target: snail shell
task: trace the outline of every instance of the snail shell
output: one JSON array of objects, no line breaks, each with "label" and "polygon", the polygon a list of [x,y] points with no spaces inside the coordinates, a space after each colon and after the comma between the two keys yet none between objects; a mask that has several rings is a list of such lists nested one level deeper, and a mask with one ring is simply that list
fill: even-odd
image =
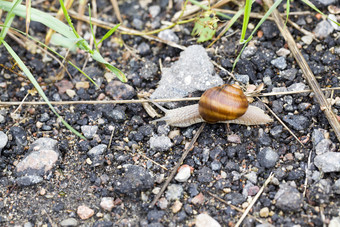
[{"label": "snail shell", "polygon": [[239,85],[233,84],[235,85],[224,84],[224,85],[216,87],[211,88],[204,92],[200,99],[199,104],[199,112],[201,116],[206,122],[211,123],[215,123],[219,121],[233,120],[243,115],[246,111],[248,107],[248,102],[246,97]]},{"label": "snail shell", "polygon": [[153,121],[153,122],[164,121],[170,126],[185,127],[201,122],[216,123],[233,123],[247,125],[253,125],[266,124],[271,122],[274,120],[261,109],[255,106],[249,105],[248,104],[246,97],[238,85],[222,85],[222,86],[210,88],[203,94],[198,104],[191,105],[169,110],[166,109],[154,102],[155,105],[165,112],[165,116],[159,119]]}]

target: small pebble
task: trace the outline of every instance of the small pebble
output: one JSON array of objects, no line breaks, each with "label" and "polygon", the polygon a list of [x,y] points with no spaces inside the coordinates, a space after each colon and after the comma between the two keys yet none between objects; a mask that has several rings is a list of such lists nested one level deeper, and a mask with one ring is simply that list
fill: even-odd
[{"label": "small pebble", "polygon": [[8,136],[2,131],[0,131],[0,153],[1,151],[6,145],[8,141]]},{"label": "small pebble", "polygon": [[195,205],[203,205],[204,201],[205,203],[205,198],[203,194],[201,193],[200,193],[194,197],[191,201],[191,203],[193,203]]},{"label": "small pebble", "polygon": [[279,156],[276,151],[269,147],[268,147],[261,149],[258,155],[258,160],[261,166],[268,168],[274,167],[279,158]]},{"label": "small pebble", "polygon": [[280,57],[285,57],[290,54],[290,50],[285,48],[281,48],[275,53]]},{"label": "small pebble", "polygon": [[261,209],[260,212],[260,217],[264,218],[268,217],[269,213],[269,208],[267,207],[265,207]]},{"label": "small pebble", "polygon": [[150,138],[149,143],[150,141],[150,148],[159,151],[166,151],[170,149],[173,145],[169,137],[168,137],[164,135],[160,136],[154,135],[154,136]]},{"label": "small pebble", "polygon": [[306,36],[302,36],[301,39],[305,44],[310,45],[313,41],[313,37],[309,35],[304,35]]},{"label": "small pebble", "polygon": [[280,187],[279,191],[278,191],[275,196],[276,203],[275,206],[284,211],[299,211],[301,208],[302,200],[302,196],[297,189],[287,184],[281,184]]},{"label": "small pebble", "polygon": [[65,227],[69,227],[78,226],[78,221],[74,218],[68,218],[66,219],[65,219],[59,223],[61,226]]},{"label": "small pebble", "polygon": [[93,137],[96,133],[98,129],[98,126],[83,125],[82,127],[81,125],[81,130],[83,134],[86,137],[84,138],[90,139],[94,138]]},{"label": "small pebble", "polygon": [[163,210],[167,208],[168,204],[168,202],[166,198],[163,197],[159,199],[157,203],[158,207]]},{"label": "small pebble", "polygon": [[331,23],[330,24],[327,20],[323,20],[317,24],[313,31],[313,32],[317,38],[321,38],[319,39],[325,38],[331,34],[334,30],[334,28]]},{"label": "small pebble", "polygon": [[164,40],[172,42],[177,43],[179,42],[179,38],[178,37],[173,30],[169,29],[165,29],[167,30],[164,30],[158,33],[158,37]]},{"label": "small pebble", "polygon": [[284,70],[287,66],[287,65],[286,61],[284,57],[279,57],[271,61],[271,64],[275,66],[277,68],[281,70]]},{"label": "small pebble", "polygon": [[84,220],[88,219],[94,215],[94,210],[84,205],[80,206],[77,209],[77,213],[79,217],[83,220]]},{"label": "small pebble", "polygon": [[79,81],[81,82],[77,82],[75,86],[78,91],[80,88],[88,89],[89,87],[90,86],[88,81]]},{"label": "small pebble", "polygon": [[178,200],[182,197],[183,191],[183,187],[181,185],[177,184],[170,184],[167,189],[166,194],[165,192],[167,200]]},{"label": "small pebble", "polygon": [[101,208],[102,208],[107,211],[111,211],[114,206],[114,199],[111,197],[103,197],[101,200],[100,204]]},{"label": "small pebble", "polygon": [[221,227],[221,226],[217,221],[207,214],[206,213],[202,213],[198,215],[197,214],[195,221],[195,223],[196,227]]},{"label": "small pebble", "polygon": [[179,169],[177,175],[175,176],[175,180],[179,182],[185,182],[190,178],[191,174],[191,167],[188,165],[182,165]]},{"label": "small pebble", "polygon": [[176,200],[171,208],[172,212],[174,213],[178,213],[181,209],[183,205],[179,200]]}]

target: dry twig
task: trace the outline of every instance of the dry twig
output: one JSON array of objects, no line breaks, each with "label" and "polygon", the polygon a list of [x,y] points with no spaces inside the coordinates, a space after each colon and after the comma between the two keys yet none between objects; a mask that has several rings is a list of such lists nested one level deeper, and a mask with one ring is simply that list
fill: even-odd
[{"label": "dry twig", "polygon": [[165,190],[170,182],[172,180],[176,173],[178,169],[187,156],[189,152],[193,149],[193,146],[199,136],[206,124],[207,123],[202,123],[202,124],[191,141],[189,145],[184,151],[181,158],[179,160],[176,164],[171,173],[159,192],[153,200],[149,207],[151,208],[154,207],[154,206]]}]

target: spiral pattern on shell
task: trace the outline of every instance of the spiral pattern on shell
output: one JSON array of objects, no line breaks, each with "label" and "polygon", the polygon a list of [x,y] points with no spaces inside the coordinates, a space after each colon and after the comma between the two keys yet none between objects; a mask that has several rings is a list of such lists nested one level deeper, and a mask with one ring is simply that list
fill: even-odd
[{"label": "spiral pattern on shell", "polygon": [[210,123],[214,123],[220,121],[232,120],[237,118],[243,115],[246,111],[248,107],[248,102],[243,92],[239,86],[235,84],[234,85],[224,84],[224,85],[216,87],[211,88],[204,92],[200,99],[199,104],[199,112],[202,118],[206,121]]}]

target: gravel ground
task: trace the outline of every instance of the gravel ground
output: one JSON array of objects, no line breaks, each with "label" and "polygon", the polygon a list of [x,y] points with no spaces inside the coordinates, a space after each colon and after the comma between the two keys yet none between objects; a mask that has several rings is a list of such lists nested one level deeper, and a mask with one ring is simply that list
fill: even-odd
[{"label": "gravel ground", "polygon": [[[151,123],[152,119],[141,104],[96,104],[60,105],[56,108],[70,125],[83,133],[87,140],[80,139],[66,129],[47,106],[0,106],[0,226],[194,226],[234,226],[269,176],[274,173],[272,181],[267,185],[243,222],[244,226],[340,226],[340,163],[339,142],[315,99],[313,93],[298,94],[269,96],[262,99],[292,131],[301,141],[303,146],[276,120],[270,124],[259,126],[212,124],[206,126],[180,169],[155,207],[149,208],[150,204],[200,125],[196,124],[185,128],[168,127],[164,122]],[[211,64],[210,59],[230,71],[234,60],[240,32],[233,33],[217,42],[211,50],[198,46],[190,34],[193,27],[191,23],[160,33],[160,37],[188,47],[185,51],[136,36],[122,35],[123,42],[131,48],[133,52],[119,46],[114,39],[105,41],[101,49],[103,56],[124,72],[129,80],[125,85],[90,59],[85,70],[100,85],[99,90],[69,65],[70,75],[57,76],[60,65],[55,60],[44,57],[39,51],[29,52],[7,37],[7,40],[30,68],[51,101],[61,101],[137,99],[138,94],[153,94],[152,98],[167,97],[198,96],[209,87],[228,82],[233,83],[226,72]],[[246,48],[235,70],[235,77],[244,84],[266,84],[263,92],[296,91],[308,89],[308,85],[273,21],[266,21],[250,45]],[[319,43],[295,29],[289,28],[321,87],[338,87],[340,67],[340,29],[314,14],[289,17],[306,30],[316,33]],[[168,0],[153,1],[120,1],[120,9],[125,25],[139,30],[160,28],[163,21],[170,21],[178,4],[172,10],[166,11]],[[26,101],[39,101],[40,97],[31,90],[33,86],[25,78],[6,69],[13,67],[13,61],[4,48],[0,46],[0,101],[22,101],[29,92]],[[98,1],[97,5],[101,20],[117,23],[115,18],[102,12],[110,6],[110,1]],[[339,92],[325,92],[332,102],[335,114],[339,115],[340,103]],[[38,23],[31,23],[30,33],[43,39],[47,28]],[[314,2],[325,14],[329,14],[329,5],[340,6],[338,1],[318,1]],[[86,60],[86,53],[71,53],[71,59],[81,68]],[[311,10],[295,1],[291,7],[291,12]],[[164,104],[168,109],[189,104],[181,102]],[[98,28],[98,38],[107,32]],[[257,3],[253,6],[255,12],[262,9]],[[23,27],[24,23],[16,20],[16,26]],[[252,104],[264,108],[262,103],[256,102]],[[339,20],[340,12],[332,17]]]}]

